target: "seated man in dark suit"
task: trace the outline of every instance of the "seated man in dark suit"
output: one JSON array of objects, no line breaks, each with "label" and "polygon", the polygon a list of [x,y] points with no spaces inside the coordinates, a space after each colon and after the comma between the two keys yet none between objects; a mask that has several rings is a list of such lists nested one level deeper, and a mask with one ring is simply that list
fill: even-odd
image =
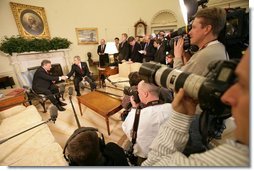
[{"label": "seated man in dark suit", "polygon": [[51,76],[49,72],[51,68],[51,61],[47,60],[43,60],[41,63],[41,67],[38,68],[35,73],[33,78],[32,85],[32,89],[37,93],[45,94],[50,101],[57,107],[59,111],[64,111],[65,109],[66,108],[61,107],[66,105],[66,103],[61,102],[59,98],[60,98],[59,90],[57,86],[55,84],[56,81],[66,80],[66,77],[64,76]]},{"label": "seated man in dark suit", "polygon": [[81,62],[81,60],[79,56],[75,56],[74,59],[74,64],[72,66],[71,70],[67,75],[68,79],[69,78],[75,73],[74,81],[75,91],[77,92],[77,96],[80,96],[80,90],[79,84],[82,80],[84,76],[85,81],[87,81],[90,85],[91,90],[92,92],[95,88],[96,90],[96,84],[93,79],[91,75],[87,65],[86,62]]}]

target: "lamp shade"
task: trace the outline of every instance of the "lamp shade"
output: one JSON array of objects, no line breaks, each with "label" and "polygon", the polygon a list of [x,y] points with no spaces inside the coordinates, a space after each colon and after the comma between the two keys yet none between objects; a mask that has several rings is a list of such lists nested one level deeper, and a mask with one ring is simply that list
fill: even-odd
[{"label": "lamp shade", "polygon": [[116,47],[115,42],[107,42],[106,44],[106,48],[104,52],[105,53],[109,54],[113,54],[118,53],[118,51]]}]

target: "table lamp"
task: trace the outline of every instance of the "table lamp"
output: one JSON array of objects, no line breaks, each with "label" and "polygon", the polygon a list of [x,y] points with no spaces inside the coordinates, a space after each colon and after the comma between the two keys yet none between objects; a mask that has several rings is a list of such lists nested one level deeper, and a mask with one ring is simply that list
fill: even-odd
[{"label": "table lamp", "polygon": [[112,63],[114,62],[114,54],[117,53],[118,53],[117,46],[116,48],[115,42],[107,42],[106,44],[106,48],[104,52],[105,53],[109,54],[109,58],[111,64]]}]

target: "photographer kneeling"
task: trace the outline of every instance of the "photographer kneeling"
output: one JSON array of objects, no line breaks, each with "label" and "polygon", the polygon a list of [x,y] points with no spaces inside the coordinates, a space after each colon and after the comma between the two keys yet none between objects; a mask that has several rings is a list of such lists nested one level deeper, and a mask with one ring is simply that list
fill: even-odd
[{"label": "photographer kneeling", "polygon": [[[138,157],[138,165],[140,165],[145,158],[147,158],[148,151],[151,144],[153,140],[157,134],[159,130],[159,128],[169,117],[171,106],[171,104],[167,103],[162,104],[159,100],[159,87],[152,84],[146,83],[142,81],[138,83],[137,92],[132,94],[138,94],[138,96],[135,95],[131,97],[132,108],[122,125],[122,128],[129,140],[133,139],[132,135],[134,128],[134,122],[136,122],[136,115],[140,115],[139,116],[138,126],[136,130],[137,134],[136,135],[136,142],[133,147],[134,149],[133,154]],[[141,103],[142,103],[146,106],[140,110],[137,103],[138,99],[139,98]]]},{"label": "photographer kneeling", "polygon": [[196,103],[188,97],[186,97],[183,89],[179,90],[172,103],[172,111],[170,117],[160,129],[158,134],[151,145],[151,149],[149,152],[147,160],[142,163],[143,166],[250,166],[249,153],[249,129],[250,115],[249,110],[250,92],[249,88],[250,82],[249,83],[250,62],[249,49],[246,53],[237,67],[235,73],[238,78],[236,82],[222,95],[221,100],[224,103],[231,106],[231,111],[236,123],[235,136],[236,140],[230,140],[212,149],[202,153],[190,155],[188,158],[182,152],[188,140],[189,134],[189,127],[195,113],[196,107]]}]

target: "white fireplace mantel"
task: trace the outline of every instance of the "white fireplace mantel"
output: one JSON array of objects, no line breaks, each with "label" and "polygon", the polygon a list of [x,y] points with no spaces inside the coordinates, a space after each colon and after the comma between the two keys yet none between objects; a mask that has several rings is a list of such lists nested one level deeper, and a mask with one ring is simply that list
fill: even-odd
[{"label": "white fireplace mantel", "polygon": [[10,64],[13,66],[14,70],[15,73],[19,82],[20,86],[27,85],[26,81],[25,80],[22,75],[23,72],[25,72],[30,68],[41,65],[42,60],[46,59],[51,61],[52,64],[60,64],[63,70],[63,73],[66,74],[68,73],[70,64],[69,63],[69,49],[63,49],[59,50],[54,50],[47,52],[33,52],[17,53],[13,53],[11,57],[10,55]]}]

